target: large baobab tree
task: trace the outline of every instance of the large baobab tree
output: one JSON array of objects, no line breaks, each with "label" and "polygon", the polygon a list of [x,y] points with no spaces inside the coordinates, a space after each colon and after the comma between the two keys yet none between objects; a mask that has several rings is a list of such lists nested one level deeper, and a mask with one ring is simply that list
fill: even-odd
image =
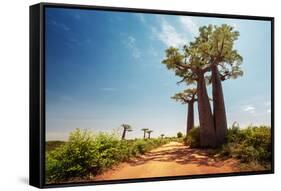
[{"label": "large baobab tree", "polygon": [[144,129],[140,129],[144,132],[143,136],[144,140],[146,138],[146,134],[149,129],[147,128],[142,128]]},{"label": "large baobab tree", "polygon": [[181,53],[178,48],[171,47],[166,50],[166,58],[161,62],[169,69],[174,70],[176,75],[182,78],[181,82],[186,82],[187,84],[194,83],[195,80],[197,84],[197,91],[198,107],[200,127],[200,145],[203,147],[215,147],[218,145],[215,131],[214,122],[206,86],[205,77],[205,73],[211,70],[210,64],[203,59],[198,55],[196,46],[195,48],[192,42],[190,45],[185,45]]},{"label": "large baobab tree", "polygon": [[128,132],[132,131],[132,129],[130,125],[126,124],[123,124],[121,125],[123,128],[122,138],[120,139],[124,140],[126,135],[126,132]]},{"label": "large baobab tree", "polygon": [[161,136],[161,139],[163,139],[165,135],[163,134],[159,135]]},{"label": "large baobab tree", "polygon": [[148,130],[147,132],[148,136],[148,139],[152,138],[151,137],[151,133],[154,131],[152,130]]},{"label": "large baobab tree", "polygon": [[194,127],[194,104],[196,100],[197,102],[196,94],[197,90],[194,88],[190,89],[188,89],[176,94],[172,97],[171,98],[183,104],[187,104],[188,108],[187,117],[186,132],[186,136],[190,130]]},{"label": "large baobab tree", "polygon": [[236,78],[239,76],[243,75],[243,71],[241,70],[242,58],[239,54],[234,48],[234,42],[239,38],[239,32],[235,31],[233,27],[225,24],[219,26],[215,26],[211,25],[202,27],[199,30],[199,34],[192,46],[197,50],[197,54],[204,60],[208,63],[211,68],[211,78],[210,82],[212,83],[213,110],[215,128],[217,137],[218,144],[222,144],[226,142],[227,127],[227,123],[226,112],[223,93],[222,85],[222,81],[232,78]]},{"label": "large baobab tree", "polygon": [[[214,147],[225,142],[227,129],[227,124],[224,100],[221,81],[232,78],[236,78],[243,74],[240,66],[242,62],[242,58],[234,48],[234,42],[238,39],[239,33],[238,31],[234,31],[233,27],[224,24],[220,26],[204,26],[199,28],[199,36],[195,38],[195,41],[184,46],[183,51],[179,51],[179,49],[171,47],[166,50],[166,59],[161,62],[166,64],[167,68],[174,70],[176,75],[182,78],[181,82],[185,82],[189,83],[196,80],[197,86],[198,107],[200,127],[200,142],[201,146],[209,146]],[[213,105],[213,109],[214,117],[213,117],[207,93],[206,84],[206,79],[205,72],[211,72],[210,82],[212,83]]]}]

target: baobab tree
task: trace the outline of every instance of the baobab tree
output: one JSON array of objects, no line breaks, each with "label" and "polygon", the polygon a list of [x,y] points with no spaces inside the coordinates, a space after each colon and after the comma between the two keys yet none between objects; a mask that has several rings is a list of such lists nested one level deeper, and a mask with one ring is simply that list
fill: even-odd
[{"label": "baobab tree", "polygon": [[151,133],[154,131],[152,130],[148,130],[147,132],[148,136],[148,139],[152,138],[151,137]]},{"label": "baobab tree", "polygon": [[186,45],[183,47],[183,51],[180,52],[178,48],[171,47],[166,50],[166,58],[161,62],[166,65],[167,69],[174,70],[176,75],[182,78],[181,82],[185,82],[189,84],[196,82],[197,84],[197,91],[198,107],[200,127],[200,145],[203,147],[215,147],[218,145],[215,131],[214,122],[206,86],[205,77],[205,73],[210,71],[211,68],[209,64],[197,54],[197,50],[191,42],[190,45]]},{"label": "baobab tree", "polygon": [[163,139],[165,135],[163,134],[159,135],[161,136],[161,139]]},{"label": "baobab tree", "polygon": [[212,85],[213,109],[214,121],[218,144],[222,144],[226,142],[227,126],[227,120],[224,99],[222,85],[222,81],[233,78],[234,79],[244,74],[240,67],[242,63],[243,59],[241,55],[234,48],[234,42],[239,38],[239,32],[235,31],[233,27],[229,25],[224,24],[220,26],[216,26],[210,25],[208,26],[204,26],[199,29],[199,35],[196,39],[192,44],[193,49],[196,51],[200,58],[207,62],[211,70],[211,77],[210,81]]},{"label": "baobab tree", "polygon": [[146,134],[149,129],[147,128],[142,128],[144,129],[140,129],[144,132],[143,138],[145,139],[146,138]]},{"label": "baobab tree", "polygon": [[197,91],[195,88],[191,88],[193,89],[188,89],[176,94],[172,97],[171,98],[183,104],[187,104],[188,108],[187,117],[186,132],[186,136],[190,130],[194,127],[194,105],[195,101],[197,101],[196,95]]},{"label": "baobab tree", "polygon": [[123,128],[122,138],[120,139],[124,140],[126,135],[126,132],[131,132],[132,130],[131,126],[127,124],[123,124],[121,125]]},{"label": "baobab tree", "polygon": [[[199,114],[201,146],[209,146],[214,147],[225,142],[226,138],[227,126],[225,107],[221,81],[232,78],[236,78],[244,73],[243,72],[240,67],[243,59],[234,48],[234,41],[238,39],[239,33],[238,31],[234,31],[234,28],[225,24],[219,27],[210,25],[201,27],[199,29],[199,36],[194,39],[196,40],[183,47],[183,51],[181,52],[176,48],[171,47],[166,50],[166,58],[161,62],[166,64],[167,68],[174,70],[176,75],[182,78],[181,82],[185,82],[190,83],[196,80],[197,86],[198,108]],[[210,81],[212,83],[213,105],[213,109],[214,117],[213,117],[206,89],[206,79],[205,72],[211,72]]]}]

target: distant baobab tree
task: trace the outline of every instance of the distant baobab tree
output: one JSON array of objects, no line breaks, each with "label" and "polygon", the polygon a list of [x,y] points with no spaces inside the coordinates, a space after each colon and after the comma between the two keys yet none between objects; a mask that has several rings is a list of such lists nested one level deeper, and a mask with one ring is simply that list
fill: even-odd
[{"label": "distant baobab tree", "polygon": [[165,135],[163,134],[160,135],[162,139],[163,139]]},{"label": "distant baobab tree", "polygon": [[122,138],[120,139],[124,140],[126,135],[126,132],[131,132],[132,130],[131,126],[127,124],[123,124],[121,125],[123,128]]},{"label": "distant baobab tree", "polygon": [[148,130],[147,132],[148,136],[148,139],[152,138],[151,137],[151,133],[154,131],[152,130]]},{"label": "distant baobab tree", "polygon": [[183,104],[187,104],[188,106],[187,118],[186,131],[186,136],[190,130],[194,127],[194,102],[198,101],[197,100],[196,96],[197,90],[196,88],[192,88],[194,89],[189,89],[185,90],[182,92],[176,94],[172,97],[171,98]]},{"label": "distant baobab tree", "polygon": [[149,129],[147,128],[142,128],[144,129],[140,129],[144,132],[143,138],[145,139],[146,138],[146,134]]}]

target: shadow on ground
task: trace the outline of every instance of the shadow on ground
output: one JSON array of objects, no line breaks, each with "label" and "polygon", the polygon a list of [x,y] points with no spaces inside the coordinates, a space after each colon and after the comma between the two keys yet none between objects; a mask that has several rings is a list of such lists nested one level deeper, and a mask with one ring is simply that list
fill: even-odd
[{"label": "shadow on ground", "polygon": [[181,147],[171,148],[174,146],[172,146],[166,145],[168,146],[163,146],[164,149],[166,147],[167,150],[156,151],[147,153],[143,156],[138,157],[138,158],[130,162],[130,166],[135,166],[144,164],[150,161],[174,162],[181,164],[195,164],[199,166],[203,165],[207,166],[220,167],[224,165],[224,161],[220,160],[217,160],[216,157],[213,157],[208,154],[208,151],[197,149],[191,149],[187,147]]}]

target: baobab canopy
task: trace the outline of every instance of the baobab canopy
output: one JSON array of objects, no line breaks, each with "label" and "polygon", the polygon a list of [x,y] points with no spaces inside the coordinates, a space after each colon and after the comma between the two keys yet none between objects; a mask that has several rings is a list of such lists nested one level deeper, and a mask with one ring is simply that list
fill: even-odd
[{"label": "baobab canopy", "polygon": [[177,101],[183,103],[181,104],[185,104],[195,99],[196,92],[197,92],[196,88],[190,88],[192,89],[187,89],[182,92],[177,93],[173,96],[171,98]]}]

